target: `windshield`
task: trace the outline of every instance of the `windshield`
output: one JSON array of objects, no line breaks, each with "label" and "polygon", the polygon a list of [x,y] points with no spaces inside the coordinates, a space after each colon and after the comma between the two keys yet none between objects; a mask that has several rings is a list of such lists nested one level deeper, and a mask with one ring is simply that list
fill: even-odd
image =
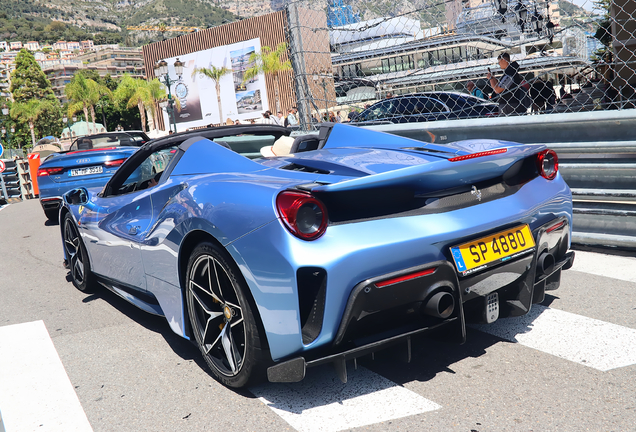
[{"label": "windshield", "polygon": [[78,138],[71,146],[69,150],[71,151],[95,149],[116,147],[123,146],[140,146],[142,143],[141,139],[137,140],[125,133],[115,133],[111,134],[91,135]]}]

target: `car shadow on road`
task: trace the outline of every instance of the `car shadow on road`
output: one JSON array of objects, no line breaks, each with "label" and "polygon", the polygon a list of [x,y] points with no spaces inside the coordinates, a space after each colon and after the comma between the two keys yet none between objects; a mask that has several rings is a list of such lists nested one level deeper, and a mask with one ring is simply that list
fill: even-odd
[{"label": "car shadow on road", "polygon": [[[349,380],[347,384],[341,384],[334,368],[328,365],[307,369],[305,380],[298,383],[266,383],[249,390],[257,397],[261,397],[270,407],[294,414],[301,414],[305,411],[334,404],[342,404],[345,398],[350,405],[358,397],[380,392],[396,386],[400,387],[414,381],[426,382],[434,379],[440,374],[457,374],[455,365],[469,358],[475,359],[486,355],[490,347],[501,343],[512,344],[513,342],[479,330],[471,325],[467,326],[467,341],[463,344],[456,343],[447,331],[412,337],[411,348],[411,361],[408,363],[408,346],[405,342],[357,359],[358,370],[354,370],[354,361],[347,361]],[[536,305],[526,317],[511,318],[510,326],[517,324],[516,331],[523,332],[532,328],[533,317],[540,315],[557,297],[546,295],[546,299],[540,306]],[[519,320],[527,325],[519,327]]]},{"label": "car shadow on road", "polygon": [[[84,304],[101,299],[136,323],[151,331],[159,334],[163,337],[174,352],[184,360],[191,360],[208,373],[207,366],[198,349],[192,342],[179,336],[172,331],[165,317],[153,315],[138,308],[102,286],[98,286],[93,292],[83,299]],[[67,278],[70,282],[70,274]]]},{"label": "car shadow on road", "polygon": [[59,221],[55,221],[49,220],[47,219],[44,224],[46,226],[59,226]]},{"label": "car shadow on road", "polygon": [[[375,361],[370,361],[366,358],[359,363],[399,384],[403,384],[413,381],[428,381],[434,378],[440,373],[455,373],[452,365],[468,358],[477,358],[486,354],[488,348],[500,343],[514,344],[515,342],[479,330],[480,325],[473,325],[467,324],[467,339],[465,343],[460,345],[451,341],[446,341],[439,337],[422,336],[412,341],[412,359],[410,363],[405,363],[407,349],[405,343],[402,348],[398,345],[389,350],[379,352],[375,356]],[[509,327],[515,326],[517,334],[532,331],[532,323],[541,313],[559,297],[547,294],[544,301],[533,307],[528,315],[520,317],[504,318],[496,324],[504,324],[504,320],[511,320]],[[518,325],[520,321],[526,323],[525,327]]]}]

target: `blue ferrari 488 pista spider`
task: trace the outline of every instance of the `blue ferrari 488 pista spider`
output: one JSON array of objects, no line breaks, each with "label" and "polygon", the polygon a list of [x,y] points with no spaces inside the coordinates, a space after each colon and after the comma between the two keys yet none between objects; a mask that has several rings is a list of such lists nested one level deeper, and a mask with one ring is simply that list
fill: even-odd
[{"label": "blue ferrari 488 pista spider", "polygon": [[230,126],[177,134],[147,143],[122,164],[103,189],[76,188],[64,195],[60,224],[67,267],[74,285],[85,292],[99,283],[147,312],[164,316],[175,333],[196,343],[215,377],[227,386],[240,387],[263,376],[275,382],[302,381],[308,367],[333,362],[342,380],[346,382],[346,361],[399,342],[410,346],[412,336],[436,329],[463,342],[467,320],[490,323],[501,317],[522,316],[550,290],[558,288],[562,270],[571,267],[575,255],[569,250],[572,222],[572,194],[558,171],[557,154],[543,146],[490,140],[473,140],[437,145],[341,124],[324,124],[318,133],[289,138],[290,129],[269,125]]}]

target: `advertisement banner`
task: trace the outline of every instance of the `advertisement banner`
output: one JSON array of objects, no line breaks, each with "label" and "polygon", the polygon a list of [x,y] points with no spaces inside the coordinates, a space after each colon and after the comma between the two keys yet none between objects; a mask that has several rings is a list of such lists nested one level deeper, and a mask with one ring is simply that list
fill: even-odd
[{"label": "advertisement banner", "polygon": [[[250,80],[244,81],[245,72],[253,66],[250,57],[253,53],[260,53],[260,37],[250,40],[191,53],[177,57],[184,64],[183,75],[177,80],[174,67],[175,57],[166,59],[171,79],[178,81],[172,85],[171,92],[180,105],[180,110],[175,109],[175,121],[179,132],[195,127],[224,123],[229,119],[233,122],[249,123],[251,119],[259,120],[268,105],[266,92],[264,75],[260,74]],[[212,69],[214,66],[218,69],[224,68],[228,71],[221,76],[217,83],[202,73],[192,73],[197,69],[203,68]],[[165,126],[169,125],[168,115],[164,108],[163,113]]]}]

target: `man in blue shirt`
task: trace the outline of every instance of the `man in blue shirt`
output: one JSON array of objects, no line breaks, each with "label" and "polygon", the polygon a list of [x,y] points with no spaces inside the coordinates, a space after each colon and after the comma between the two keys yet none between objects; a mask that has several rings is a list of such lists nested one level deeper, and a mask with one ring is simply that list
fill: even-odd
[{"label": "man in blue shirt", "polygon": [[473,81],[468,81],[467,86],[466,84],[467,89],[471,95],[484,99],[485,99],[483,92],[477,87]]}]

